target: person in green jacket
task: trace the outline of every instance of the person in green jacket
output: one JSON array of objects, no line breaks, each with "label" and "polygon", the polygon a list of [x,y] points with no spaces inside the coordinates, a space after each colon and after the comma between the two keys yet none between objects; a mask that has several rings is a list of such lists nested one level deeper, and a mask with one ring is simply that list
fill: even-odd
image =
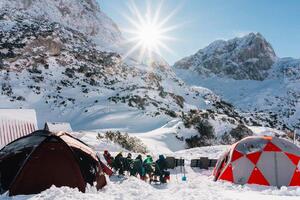
[{"label": "person in green jacket", "polygon": [[154,172],[153,167],[153,157],[152,159],[151,155],[147,155],[147,156],[143,163],[145,170],[145,174],[148,175],[148,176],[151,182],[152,179],[153,173]]},{"label": "person in green jacket", "polygon": [[131,170],[131,175],[133,176],[137,176],[138,173],[140,177],[143,181],[145,178],[145,170],[143,166],[142,156],[140,155],[139,154],[133,162],[133,166]]}]

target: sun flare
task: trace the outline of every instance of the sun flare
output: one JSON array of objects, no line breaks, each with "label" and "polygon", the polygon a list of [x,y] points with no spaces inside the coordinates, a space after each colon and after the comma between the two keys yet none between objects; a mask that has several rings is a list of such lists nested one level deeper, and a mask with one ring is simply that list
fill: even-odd
[{"label": "sun flare", "polygon": [[144,47],[145,48],[149,48],[147,49],[151,50],[160,43],[160,42],[162,35],[160,32],[160,29],[153,24],[145,24],[137,30],[137,39],[141,42]]},{"label": "sun flare", "polygon": [[167,16],[162,19],[161,14],[162,3],[157,7],[154,13],[151,9],[150,3],[146,8],[147,10],[144,15],[137,7],[133,0],[128,6],[131,14],[125,16],[131,26],[131,27],[124,29],[123,27],[122,31],[128,35],[127,39],[126,44],[130,46],[128,51],[125,56],[126,57],[134,55],[138,55],[139,61],[143,61],[146,58],[151,60],[154,55],[161,55],[162,51],[166,51],[170,53],[173,53],[171,49],[168,46],[168,42],[176,39],[170,36],[170,32],[179,26],[170,26],[167,24],[175,13],[176,9]]}]

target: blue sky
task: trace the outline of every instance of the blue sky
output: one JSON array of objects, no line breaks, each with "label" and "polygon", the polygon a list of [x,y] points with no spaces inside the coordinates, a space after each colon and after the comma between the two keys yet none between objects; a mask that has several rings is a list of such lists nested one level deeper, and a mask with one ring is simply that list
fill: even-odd
[{"label": "blue sky", "polygon": [[[272,45],[276,53],[280,57],[291,57],[300,58],[300,1],[296,0],[196,0],[164,0],[161,14],[161,18],[165,17],[175,9],[178,9],[177,13],[168,21],[168,25],[182,24],[176,29],[167,34],[178,40],[166,43],[175,53],[170,53],[166,51],[162,51],[162,56],[171,64],[183,57],[190,55],[217,39],[228,39],[251,32],[260,32]],[[124,14],[130,15],[128,7],[129,0],[98,0],[100,4],[101,9],[110,17],[122,28],[129,28],[129,22],[124,18]],[[162,0],[134,0],[135,3],[142,13],[145,13],[146,6],[149,1],[154,9]],[[123,37],[129,37],[125,33]]]}]

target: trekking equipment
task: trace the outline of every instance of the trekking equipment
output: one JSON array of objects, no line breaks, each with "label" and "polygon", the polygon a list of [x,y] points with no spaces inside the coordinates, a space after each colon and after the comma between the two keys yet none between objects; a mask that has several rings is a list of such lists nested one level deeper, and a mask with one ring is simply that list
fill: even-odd
[{"label": "trekking equipment", "polygon": [[[187,179],[186,175],[185,174],[185,168],[184,164],[182,165],[180,165],[181,172],[181,174],[183,170],[183,172],[182,181],[186,181]],[[184,160],[181,158],[180,156],[180,160]]]}]

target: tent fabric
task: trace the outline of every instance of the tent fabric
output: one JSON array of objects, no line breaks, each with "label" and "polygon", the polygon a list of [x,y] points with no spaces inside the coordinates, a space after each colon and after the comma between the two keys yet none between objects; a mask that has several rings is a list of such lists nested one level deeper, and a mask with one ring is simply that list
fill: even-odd
[{"label": "tent fabric", "polygon": [[12,141],[29,134],[36,130],[37,130],[37,124],[36,113],[34,110],[26,109],[0,109],[0,148],[4,147],[6,145]]},{"label": "tent fabric", "polygon": [[282,187],[283,186],[300,186],[300,148],[294,144],[285,139],[278,138],[278,137],[253,136],[245,138],[231,146],[231,148],[224,153],[219,159],[213,172],[214,180],[223,180],[232,182],[238,184],[253,184]]},{"label": "tent fabric", "polygon": [[9,191],[9,195],[30,194],[35,194],[49,188],[53,185],[58,187],[67,186],[74,188],[78,188],[80,191],[85,192],[86,184],[95,185],[99,190],[106,185],[106,179],[103,170],[103,165],[95,152],[85,144],[79,140],[66,133],[53,133],[43,130],[41,131],[37,131],[16,140],[4,147],[0,152],[0,194]]}]

